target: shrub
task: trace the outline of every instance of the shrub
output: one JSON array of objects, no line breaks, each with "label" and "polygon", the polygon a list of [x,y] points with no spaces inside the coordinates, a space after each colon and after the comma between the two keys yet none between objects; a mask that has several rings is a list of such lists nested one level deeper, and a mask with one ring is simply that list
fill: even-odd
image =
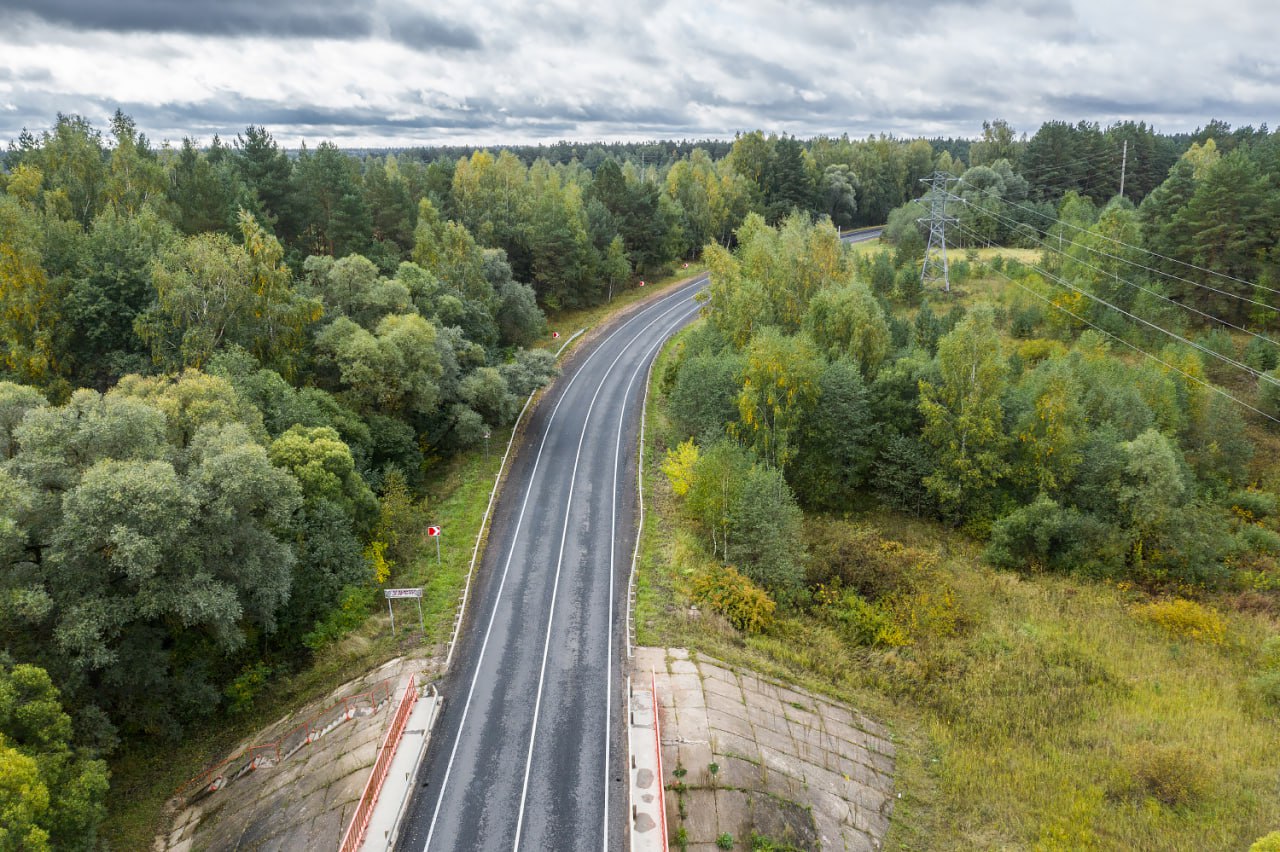
[{"label": "shrub", "polygon": [[732,850],[734,843],[733,835],[727,832],[725,832],[717,836],[716,845],[719,849],[726,850]]},{"label": "shrub", "polygon": [[1226,623],[1220,614],[1214,609],[1186,599],[1170,598],[1139,605],[1132,610],[1135,616],[1158,626],[1179,637],[1221,644],[1225,639]]},{"label": "shrub", "polygon": [[671,484],[672,490],[677,496],[685,496],[688,492],[693,479],[693,473],[699,457],[698,450],[692,438],[667,451],[666,455],[662,463],[661,468]]},{"label": "shrub", "polygon": [[866,600],[853,592],[847,592],[840,601],[839,606],[831,610],[832,616],[839,625],[847,640],[857,645],[868,646],[879,644],[905,644],[885,642],[895,637],[892,620],[884,608]]},{"label": "shrub", "polygon": [[1261,374],[1258,380],[1258,407],[1265,413],[1273,417],[1280,417],[1280,367]]},{"label": "shrub", "polygon": [[1275,513],[1277,506],[1277,498],[1275,494],[1249,489],[1243,489],[1232,494],[1229,501],[1232,512],[1243,519],[1251,521],[1271,516]]},{"label": "shrub", "polygon": [[225,689],[224,694],[228,701],[227,710],[233,714],[242,714],[251,709],[257,697],[266,686],[272,672],[271,667],[261,661],[244,667],[241,672]]},{"label": "shrub", "polygon": [[1274,831],[1260,838],[1250,846],[1249,852],[1280,852],[1280,831]]},{"label": "shrub", "polygon": [[1020,339],[1028,339],[1032,338],[1037,327],[1043,319],[1043,310],[1039,305],[1023,303],[1014,306],[1010,314],[1010,331],[1013,336]]},{"label": "shrub", "polygon": [[1051,357],[1060,355],[1066,350],[1060,341],[1043,338],[1033,338],[1020,342],[1016,349],[1016,353],[1027,365],[1032,366]]},{"label": "shrub", "polygon": [[1240,532],[1240,539],[1249,550],[1259,553],[1276,555],[1280,553],[1280,535],[1269,529],[1251,524],[1242,528]]},{"label": "shrub", "polygon": [[1166,806],[1175,807],[1191,804],[1202,796],[1211,784],[1206,763],[1191,750],[1181,746],[1157,746],[1150,743],[1142,743],[1130,750],[1125,762],[1130,778],[1130,784],[1122,784],[1119,794],[1150,796]]},{"label": "shrub", "polygon": [[853,590],[868,600],[875,601],[903,587],[910,573],[918,566],[932,565],[933,560],[929,555],[884,538],[871,526],[820,517],[812,517],[805,520],[804,528],[807,553],[806,580],[810,586],[836,585]]},{"label": "shrub", "polygon": [[1251,685],[1263,702],[1268,704],[1275,708],[1280,710],[1280,636],[1274,636],[1265,641],[1262,645],[1260,651],[1260,662],[1261,673],[1251,680]]},{"label": "shrub", "polygon": [[1280,349],[1270,342],[1259,337],[1252,338],[1244,351],[1244,360],[1247,365],[1261,371],[1271,370],[1280,365]]},{"label": "shrub", "polygon": [[761,633],[772,624],[776,604],[764,589],[758,586],[731,566],[716,566],[694,576],[692,583],[693,598],[697,601],[703,603],[722,615],[737,628],[748,633]]}]

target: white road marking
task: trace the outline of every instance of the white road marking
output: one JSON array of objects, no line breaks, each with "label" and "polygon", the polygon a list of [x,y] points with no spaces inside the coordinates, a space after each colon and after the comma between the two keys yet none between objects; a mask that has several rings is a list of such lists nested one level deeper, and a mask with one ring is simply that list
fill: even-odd
[{"label": "white road marking", "polygon": [[[611,748],[612,684],[611,679],[613,616],[615,567],[616,531],[618,492],[618,474],[621,458],[621,439],[627,410],[626,400],[641,369],[647,365],[651,369],[655,353],[670,337],[664,336],[651,346],[633,372],[623,394],[623,400],[618,419],[613,476],[609,571],[609,607],[605,689],[605,726],[603,850],[609,852],[609,783]],[[699,311],[700,305],[681,317],[677,324],[683,322],[686,317]],[[641,422],[646,414],[643,403],[640,410]],[[637,468],[637,478],[643,473]]]},{"label": "white road marking", "polygon": [[462,731],[465,725],[500,602],[527,506],[542,453],[559,409],[569,390],[585,368],[610,340],[634,322],[647,315],[651,309],[685,296],[687,292],[703,283],[701,279],[677,292],[663,298],[625,322],[598,346],[577,369],[562,393],[548,421],[542,437],[513,535],[510,548],[476,665],[476,670],[469,688],[463,711],[442,782],[423,849],[429,849],[445,793],[456,757]]},{"label": "white road marking", "polygon": [[[583,421],[583,425],[575,455],[558,554],[543,651],[530,736],[513,848],[518,850],[521,837],[526,802],[546,671],[555,609],[575,487],[581,452],[588,430],[591,415],[599,395],[620,360],[639,339],[639,335],[664,319],[667,315],[681,307],[677,305],[664,311],[641,329],[637,336],[628,341],[610,364],[593,394]],[[607,634],[611,637],[612,629],[611,616]],[[609,745],[606,739],[606,753]]]}]

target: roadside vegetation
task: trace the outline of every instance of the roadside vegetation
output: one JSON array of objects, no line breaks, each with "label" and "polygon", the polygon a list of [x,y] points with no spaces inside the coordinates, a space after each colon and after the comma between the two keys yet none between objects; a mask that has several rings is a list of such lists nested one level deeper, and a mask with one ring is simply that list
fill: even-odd
[{"label": "roadside vegetation", "polygon": [[[1114,190],[1097,176],[1121,139],[1130,141],[1128,199],[1156,198],[1152,242],[1169,258],[1207,258],[1240,280],[1269,281],[1270,220],[1251,215],[1223,252],[1197,238],[1232,192],[1260,200],[1271,177],[1267,132],[1210,126],[1200,135],[1161,136],[1142,125],[1047,125],[1024,146],[998,121],[979,140],[801,139],[747,132],[731,143],[413,151],[353,157],[330,144],[288,153],[260,126],[224,141],[156,146],[121,112],[104,133],[76,115],[12,141],[0,172],[0,684],[0,763],[17,785],[0,790],[0,832],[24,849],[143,848],[165,796],[257,723],[302,705],[352,675],[422,641],[387,638],[381,591],[387,584],[425,586],[428,645],[445,641],[498,457],[523,399],[555,375],[553,329],[565,337],[671,281],[707,267],[717,279],[710,309],[722,326],[688,337],[689,357],[661,377],[672,400],[704,398],[681,421],[682,504],[690,549],[722,567],[699,575],[698,595],[764,638],[810,609],[820,586],[844,627],[878,647],[904,637],[900,623],[959,603],[910,604],[926,581],[857,592],[848,576],[813,574],[815,512],[873,511],[880,504],[942,524],[957,543],[983,541],[1006,570],[1068,572],[1041,542],[1076,541],[1097,576],[1171,599],[1142,623],[1197,624],[1193,605],[1213,608],[1194,641],[1235,650],[1240,610],[1205,597],[1235,593],[1263,618],[1274,593],[1275,507],[1261,461],[1277,443],[1259,424],[1149,364],[1109,404],[1124,416],[1097,471],[1073,460],[1100,438],[1066,407],[1062,429],[1013,423],[1073,381],[1121,386],[1120,358],[1034,302],[1050,285],[1027,277],[1046,240],[1072,237],[987,204],[993,195],[1086,228],[1134,228],[1132,209],[1092,206]],[[911,228],[923,176],[969,163],[966,177],[984,193],[950,201],[972,249],[952,267],[967,294],[946,305],[915,285],[923,242]],[[970,411],[947,380],[951,334],[1004,341],[1000,358],[983,361],[989,392]],[[891,253],[865,249],[851,262],[815,220],[851,227],[890,222]],[[1274,370],[1275,353],[1232,332],[1204,346]],[[956,455],[937,442],[958,416],[980,437]],[[444,564],[420,536],[426,522],[445,527]],[[1248,700],[1274,692],[1274,674],[1258,662]],[[894,429],[876,432],[859,407],[873,397]],[[1254,388],[1208,366],[1204,374],[1252,400]],[[988,256],[991,242],[1016,243],[1036,256]],[[1008,278],[1027,286],[1027,304],[1004,298]],[[1269,383],[1255,397],[1261,411],[1276,410]],[[1117,476],[1127,485],[1114,506],[1104,499]],[[780,277],[781,258],[799,258],[798,273]],[[1179,349],[1176,364],[1196,375],[1192,357]]]},{"label": "roadside vegetation", "polygon": [[[1280,636],[1276,424],[1267,419],[1266,347],[1245,333],[1226,334],[1184,317],[1175,328],[1189,342],[1222,337],[1209,353],[1139,323],[1123,324],[1049,276],[1049,271],[1087,293],[1113,295],[1118,284],[1086,276],[1088,235],[1130,221],[1157,230],[1170,208],[1115,201],[1101,211],[1070,191],[1061,204],[1092,210],[1063,242],[1067,256],[987,247],[952,253],[952,294],[920,287],[923,236],[907,216],[890,216],[892,245],[841,250],[830,227],[794,217],[774,228],[749,217],[739,231],[736,251],[707,247],[712,284],[704,321],[670,343],[654,371],[646,477],[650,508],[642,548],[637,621],[640,642],[682,645],[838,696],[892,723],[900,740],[897,799],[889,848],[1245,848],[1280,825],[1274,786],[1280,759],[1280,699],[1275,687]],[[1253,370],[1227,369],[1211,352],[1232,353]],[[1266,335],[1273,319],[1255,313],[1248,327]],[[1153,274],[1142,285],[1164,293]]]}]

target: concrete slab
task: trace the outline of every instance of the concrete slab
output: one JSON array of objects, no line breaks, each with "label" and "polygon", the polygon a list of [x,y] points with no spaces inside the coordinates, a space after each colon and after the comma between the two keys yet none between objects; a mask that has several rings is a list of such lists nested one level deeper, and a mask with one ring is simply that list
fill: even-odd
[{"label": "concrete slab", "polygon": [[[856,711],[789,685],[780,685],[749,671],[735,672],[719,662],[679,650],[639,649],[637,662],[662,657],[667,670],[658,677],[663,724],[663,758],[669,770],[677,761],[687,770],[682,779],[685,817],[678,816],[681,795],[666,790],[671,836],[683,826],[688,849],[712,849],[721,834],[733,834],[736,848],[746,848],[752,830],[802,849],[876,849],[887,827],[892,803],[892,746],[884,728]],[[636,667],[634,677],[645,675]]]}]

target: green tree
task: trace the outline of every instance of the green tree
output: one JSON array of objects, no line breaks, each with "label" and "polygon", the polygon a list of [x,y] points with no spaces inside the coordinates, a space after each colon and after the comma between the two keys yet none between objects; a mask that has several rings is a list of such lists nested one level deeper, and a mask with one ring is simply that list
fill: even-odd
[{"label": "green tree", "polygon": [[152,275],[154,258],[173,243],[172,229],[149,208],[131,216],[118,213],[115,207],[108,207],[94,220],[76,264],[65,303],[67,317],[71,330],[68,352],[74,364],[74,374],[78,384],[90,384],[104,391],[114,379],[126,372],[143,370],[147,365],[147,347],[134,331],[135,320],[154,298]]},{"label": "green tree", "polygon": [[873,378],[888,354],[890,339],[888,324],[880,305],[864,285],[852,284],[838,288],[826,289],[815,295],[809,305],[803,326],[819,349],[831,359],[847,357],[857,364],[866,378]]},{"label": "green tree", "polygon": [[795,455],[796,432],[806,416],[818,401],[823,363],[812,343],[804,336],[788,337],[774,329],[766,329],[751,341],[745,352],[741,391],[738,396],[739,430],[744,440],[766,459],[784,471]]},{"label": "green tree", "polygon": [[441,399],[440,379],[444,373],[437,344],[437,331],[431,323],[417,314],[384,316],[372,334],[345,317],[340,317],[317,334],[316,345],[320,363],[334,366],[338,374],[338,387],[357,410],[380,412],[393,415],[430,414]]},{"label": "green tree", "polygon": [[847,359],[837,359],[826,365],[818,380],[819,404],[808,411],[798,431],[796,458],[788,472],[788,478],[801,502],[807,506],[836,511],[847,508],[868,479],[876,453],[875,420],[858,364]]},{"label": "green tree", "polygon": [[0,777],[6,780],[0,783],[0,848],[29,850],[44,849],[89,850],[95,848],[97,827],[105,815],[104,797],[109,784],[106,763],[73,746],[71,718],[64,712],[58,690],[44,669],[28,664],[9,665],[0,663]]},{"label": "green tree", "polygon": [[939,342],[938,359],[942,382],[920,381],[920,409],[925,421],[922,437],[937,455],[936,468],[924,481],[935,498],[952,516],[979,515],[989,507],[990,491],[1007,473],[1002,399],[1007,379],[1007,370],[991,310],[981,309],[970,312],[959,325]]}]

